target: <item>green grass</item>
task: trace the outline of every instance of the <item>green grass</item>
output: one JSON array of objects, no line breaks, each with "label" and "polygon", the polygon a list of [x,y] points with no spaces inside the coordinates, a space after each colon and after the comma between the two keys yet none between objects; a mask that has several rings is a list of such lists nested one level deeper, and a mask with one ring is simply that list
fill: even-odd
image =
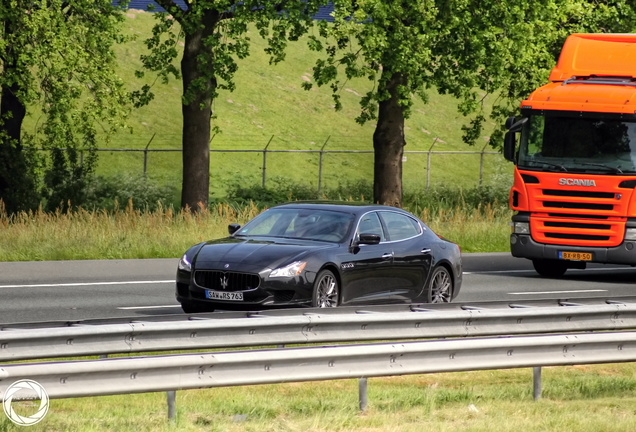
[{"label": "green grass", "polygon": [[[518,369],[374,378],[368,380],[368,408],[364,413],[358,410],[358,380],[344,380],[177,391],[177,415],[173,422],[167,420],[166,395],[162,393],[52,400],[48,414],[42,422],[28,429],[34,431],[135,431],[312,432],[341,431],[374,432],[420,432],[424,430],[446,432],[466,431],[475,432],[507,431],[542,432],[550,431],[603,432],[631,432],[636,429],[634,406],[636,402],[636,364],[620,364],[543,368],[543,398],[535,402],[532,396],[532,369]],[[23,430],[0,416],[0,432]]]}]

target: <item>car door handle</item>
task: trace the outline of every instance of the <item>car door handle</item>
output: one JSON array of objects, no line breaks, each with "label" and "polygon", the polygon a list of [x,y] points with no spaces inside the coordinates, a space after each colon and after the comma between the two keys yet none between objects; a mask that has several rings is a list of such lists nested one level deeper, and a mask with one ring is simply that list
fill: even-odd
[{"label": "car door handle", "polygon": [[427,248],[425,248],[421,250],[421,253],[424,254],[429,254],[431,253],[431,249]]},{"label": "car door handle", "polygon": [[386,253],[382,255],[382,259],[388,259],[393,257],[393,253]]}]

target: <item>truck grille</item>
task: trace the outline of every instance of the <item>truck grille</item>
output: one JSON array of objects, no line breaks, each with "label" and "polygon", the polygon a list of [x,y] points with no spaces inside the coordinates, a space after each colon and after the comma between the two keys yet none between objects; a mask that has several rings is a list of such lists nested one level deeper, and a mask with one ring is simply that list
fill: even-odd
[{"label": "truck grille", "polygon": [[541,189],[537,187],[537,196],[533,206],[533,216],[531,220],[531,227],[532,237],[537,241],[542,243],[581,246],[612,247],[622,243],[624,232],[625,218],[620,215],[625,213],[626,200],[621,201],[616,193],[604,191]]},{"label": "truck grille", "polygon": [[195,282],[198,286],[209,289],[220,291],[239,291],[252,290],[258,288],[260,284],[260,277],[256,274],[236,272],[229,272],[210,270],[196,270],[194,276]]}]

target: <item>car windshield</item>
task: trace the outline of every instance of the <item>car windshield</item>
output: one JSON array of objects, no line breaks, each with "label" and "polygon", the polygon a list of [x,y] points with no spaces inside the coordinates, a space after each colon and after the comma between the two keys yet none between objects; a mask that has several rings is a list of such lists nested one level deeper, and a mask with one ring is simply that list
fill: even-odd
[{"label": "car windshield", "polygon": [[247,237],[276,237],[337,242],[344,241],[351,227],[354,218],[352,214],[334,211],[299,208],[273,208],[262,213],[239,230],[234,236]]},{"label": "car windshield", "polygon": [[528,169],[550,170],[564,172],[592,172],[616,174],[636,172],[636,122],[615,119],[581,118],[577,117],[532,115],[523,127],[519,155],[519,166]]}]

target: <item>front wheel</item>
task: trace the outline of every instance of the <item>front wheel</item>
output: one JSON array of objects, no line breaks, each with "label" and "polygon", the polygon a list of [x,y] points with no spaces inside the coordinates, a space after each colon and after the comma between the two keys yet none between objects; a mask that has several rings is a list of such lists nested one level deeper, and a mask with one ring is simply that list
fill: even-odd
[{"label": "front wheel", "polygon": [[568,268],[567,262],[557,260],[541,259],[542,260],[536,259],[532,260],[534,268],[538,274],[544,277],[557,278],[563,276]]},{"label": "front wheel", "polygon": [[324,308],[337,307],[339,303],[340,292],[338,282],[333,272],[329,270],[323,270],[318,273],[314,286],[312,300],[312,307]]},{"label": "front wheel", "polygon": [[453,281],[449,271],[446,267],[441,266],[435,268],[430,278],[428,289],[428,299],[429,303],[448,303],[452,300],[453,286]]}]

